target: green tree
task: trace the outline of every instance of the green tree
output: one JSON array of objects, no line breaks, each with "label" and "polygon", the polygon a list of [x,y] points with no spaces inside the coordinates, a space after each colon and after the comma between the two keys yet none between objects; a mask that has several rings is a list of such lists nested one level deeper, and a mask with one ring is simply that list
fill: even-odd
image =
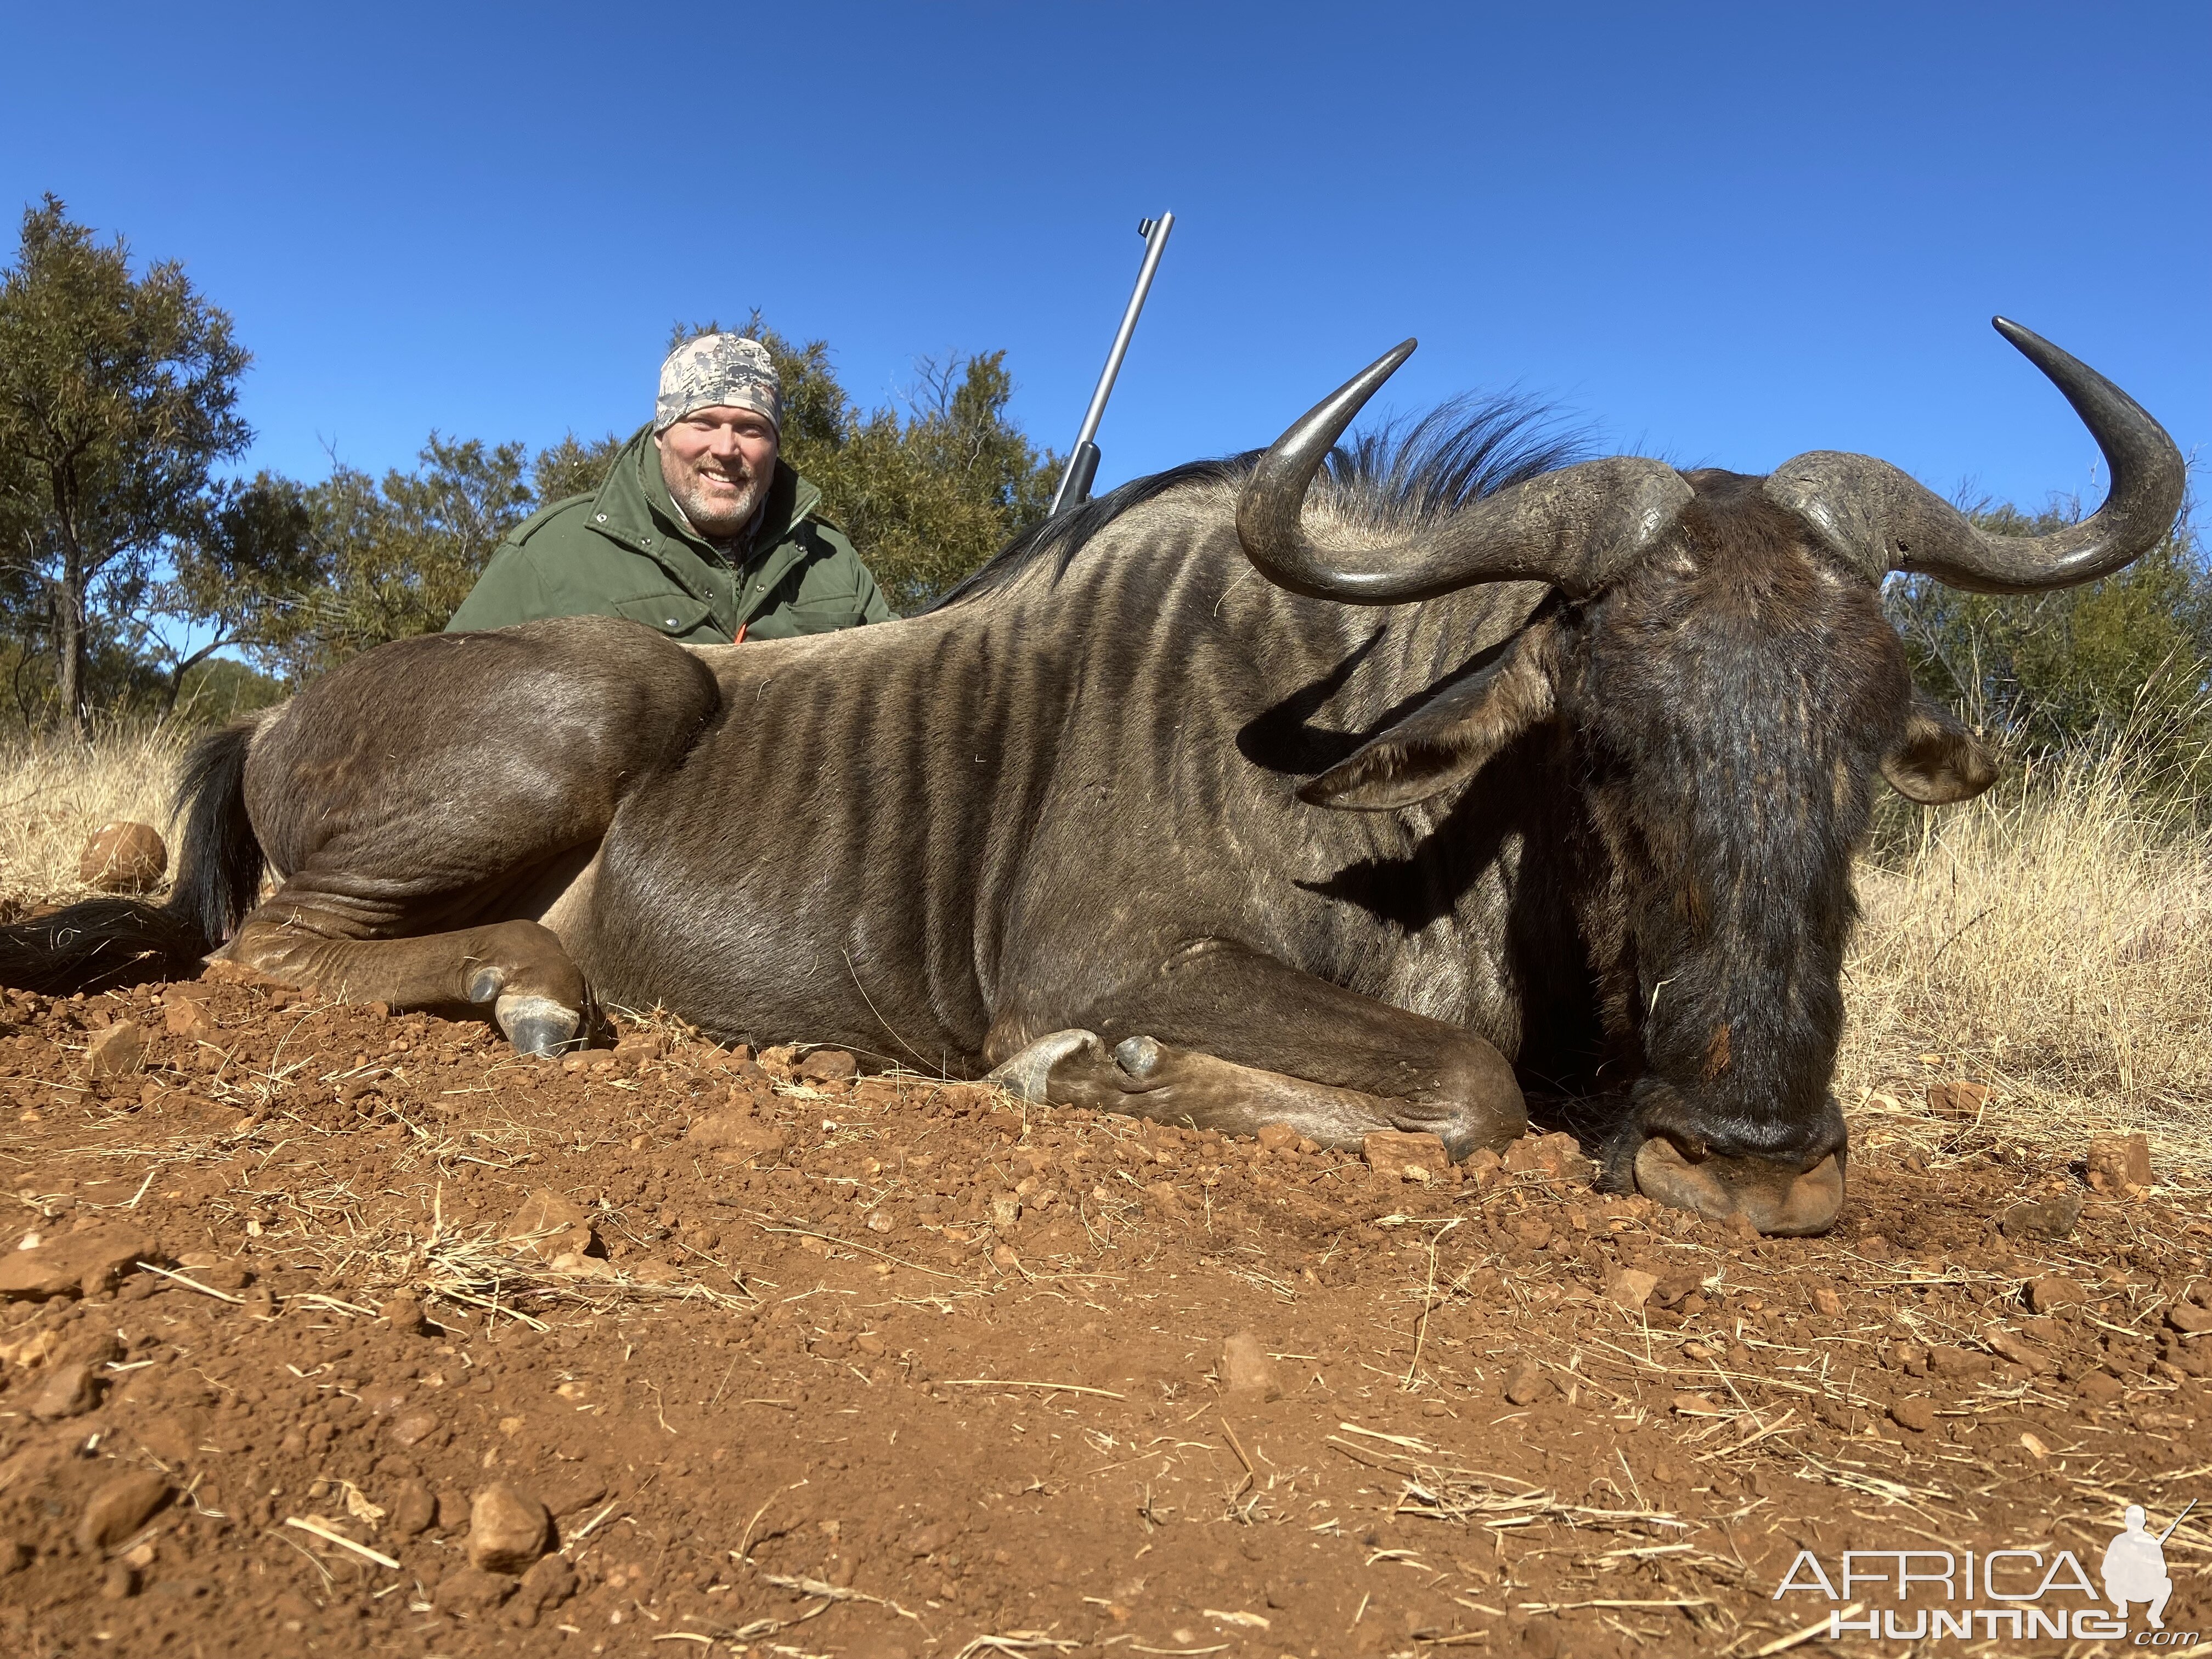
[{"label": "green tree", "polygon": [[572,429],[558,442],[540,452],[532,465],[532,474],[535,506],[538,508],[579,495],[594,494],[604,483],[613,463],[625,443],[622,436],[611,433],[592,442],[579,440]]},{"label": "green tree", "polygon": [[[920,363],[921,385],[903,413],[890,407],[861,412],[836,380],[825,341],[795,344],[763,324],[756,313],[743,330],[769,348],[784,388],[781,457],[823,490],[824,514],[849,534],[896,609],[908,614],[934,600],[1012,538],[1042,520],[1049,507],[1060,459],[1034,447],[1007,413],[1013,386],[1000,351]],[[675,326],[670,348],[720,326],[711,323]]]},{"label": "green tree", "polygon": [[[2023,596],[1985,596],[1947,587],[1925,577],[1893,580],[1885,591],[1885,605],[1905,640],[1917,681],[2021,755],[2040,755],[2074,746],[2110,743],[2124,731],[2137,745],[2149,740],[2169,750],[2167,760],[2193,769],[2212,735],[2212,568],[2186,515],[2171,536],[2125,569],[2098,582]],[[1980,510],[1973,515],[1984,527],[2004,533],[2042,533],[2079,518],[2078,505],[2030,516],[2009,507]]]},{"label": "green tree", "polygon": [[[298,595],[316,584],[323,574],[314,537],[315,518],[307,489],[290,480],[264,471],[249,482],[218,485],[193,532],[173,544],[170,569],[156,586],[150,609],[161,618],[185,625],[184,641],[173,641],[155,621],[143,629],[149,653],[165,675],[160,712],[165,717],[173,713],[189,678],[227,647],[265,646],[283,635]],[[226,691],[212,700],[234,704],[238,699]]]},{"label": "green tree", "polygon": [[4,523],[9,582],[18,601],[37,595],[33,626],[51,635],[57,695],[64,718],[81,732],[88,712],[89,670],[95,644],[149,599],[163,548],[202,521],[212,465],[244,450],[252,433],[235,410],[238,382],[251,358],[232,338],[230,317],[204,300],[176,263],[156,263],[135,279],[123,239],[101,246],[52,194],[24,214],[16,262],[0,276],[0,515]]},{"label": "green tree", "polygon": [[361,652],[392,639],[439,630],[459,606],[503,536],[532,509],[535,498],[526,480],[524,446],[449,440],[434,431],[420,453],[415,471],[389,471],[381,481],[341,463],[326,480],[304,492],[310,520],[308,549],[316,579],[268,608],[268,623],[247,646],[250,657],[295,679],[319,673]]}]

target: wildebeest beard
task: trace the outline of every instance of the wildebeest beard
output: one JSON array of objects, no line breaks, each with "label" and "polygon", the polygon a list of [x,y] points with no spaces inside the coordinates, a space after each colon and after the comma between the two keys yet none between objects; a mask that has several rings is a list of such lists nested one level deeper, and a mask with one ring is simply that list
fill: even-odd
[{"label": "wildebeest beard", "polygon": [[[1331,449],[1410,342],[1320,404],[1262,455],[1188,467],[1128,486],[1024,538],[927,615],[842,635],[688,651],[634,623],[587,617],[398,642],[346,664],[289,704],[209,740],[167,932],[146,926],[141,978],[243,917],[222,957],[262,975],[397,1004],[487,1003],[520,1050],[550,1053],[582,1034],[592,993],[632,1008],[659,1004],[719,1035],[806,1037],[1000,1083],[1030,1097],[1246,1133],[1273,1121],[1339,1146],[1381,1127],[1434,1131],[1457,1157],[1522,1133],[1526,1085],[1590,1097],[1609,1175],[1664,1201],[1781,1233],[1827,1227],[1843,1203],[1844,1137],[1829,1090],[1838,1039],[1850,864],[1876,775],[1923,805],[1968,798],[1995,773],[1956,718],[1915,694],[1877,597],[1884,573],[1906,568],[1979,591],[2027,591],[2108,574],[2171,528],[2185,474],[2172,441],[2115,386],[2026,331],[2000,325],[2080,410],[2113,468],[2112,495],[2092,518],[2045,537],[1996,536],[1873,459],[1815,452],[1756,480],[1624,457],[1574,463],[1509,408],[1440,416],[1403,444]],[[107,972],[124,919],[62,915],[0,933],[0,975]],[[287,878],[256,904],[264,854]]]}]

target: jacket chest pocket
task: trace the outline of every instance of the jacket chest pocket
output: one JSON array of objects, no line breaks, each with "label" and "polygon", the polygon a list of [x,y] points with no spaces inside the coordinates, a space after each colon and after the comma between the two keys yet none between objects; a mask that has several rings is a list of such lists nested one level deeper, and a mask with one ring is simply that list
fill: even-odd
[{"label": "jacket chest pocket", "polygon": [[672,637],[684,637],[703,628],[721,637],[725,632],[714,621],[711,607],[686,595],[664,592],[641,595],[611,601],[608,606],[610,613],[641,623]]}]

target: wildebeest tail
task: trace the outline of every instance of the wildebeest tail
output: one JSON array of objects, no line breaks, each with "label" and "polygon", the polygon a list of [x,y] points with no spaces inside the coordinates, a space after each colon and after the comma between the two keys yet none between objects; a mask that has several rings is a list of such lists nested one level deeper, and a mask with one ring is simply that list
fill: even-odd
[{"label": "wildebeest tail", "polygon": [[264,862],[247,817],[243,785],[247,751],[262,715],[238,720],[197,742],[187,756],[173,804],[181,832],[176,881],[165,903],[118,897],[87,900],[45,915],[0,927],[0,985],[52,995],[109,990],[154,981],[197,978],[205,954],[228,937],[257,902]]}]

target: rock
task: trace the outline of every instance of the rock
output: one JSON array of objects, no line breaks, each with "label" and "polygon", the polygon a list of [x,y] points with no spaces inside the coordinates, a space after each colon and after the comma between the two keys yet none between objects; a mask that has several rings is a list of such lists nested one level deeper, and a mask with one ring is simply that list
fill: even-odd
[{"label": "rock", "polygon": [[381,1315],[394,1334],[421,1335],[424,1329],[422,1311],[419,1301],[411,1295],[402,1292],[395,1294],[386,1299],[381,1310]]},{"label": "rock", "polygon": [[1998,1328],[1988,1333],[1984,1340],[1991,1350],[2004,1358],[2039,1376],[2047,1374],[2054,1369],[2053,1362],[2045,1352],[2013,1331]]},{"label": "rock", "polygon": [[488,1571],[519,1574],[546,1552],[550,1518],[543,1503],[503,1482],[495,1482],[479,1490],[473,1498],[465,1550],[471,1566]]},{"label": "rock", "polygon": [[563,1254],[586,1252],[594,1242],[588,1212],[576,1201],[548,1188],[533,1188],[506,1225],[505,1236],[508,1244],[518,1244],[549,1263]]},{"label": "rock", "polygon": [[87,842],[79,856],[79,876],[83,884],[104,893],[132,894],[149,892],[161,885],[167,871],[167,852],[161,836],[152,826],[132,821],[112,821],[102,825]]},{"label": "rock", "polygon": [[1887,1414],[1899,1425],[1917,1434],[1927,1433],[1935,1426],[1936,1416],[1932,1401],[1925,1396],[1909,1396],[1893,1402]]},{"label": "rock", "polygon": [[1510,1375],[1504,1389],[1505,1400],[1515,1406],[1526,1407],[1551,1392],[1553,1386],[1549,1379],[1534,1362],[1523,1360]]},{"label": "rock", "polygon": [[1990,1092],[1989,1085],[1961,1079],[1932,1081],[1928,1087],[1927,1100],[1930,1111],[1939,1117],[1970,1120],[1978,1117],[1987,1103]]},{"label": "rock", "polygon": [[1534,1174],[1554,1179],[1589,1179],[1595,1168],[1582,1152],[1574,1137],[1562,1132],[1522,1138],[1508,1148],[1503,1160],[1504,1170],[1512,1174]]},{"label": "rock", "polygon": [[800,1080],[815,1083],[835,1083],[849,1082],[857,1075],[859,1068],[854,1057],[848,1052],[834,1048],[816,1049],[798,1066],[796,1074]]},{"label": "rock", "polygon": [[427,1485],[419,1480],[405,1481],[394,1492],[387,1519],[396,1534],[404,1538],[415,1537],[428,1530],[435,1522],[437,1510],[435,1498]]},{"label": "rock", "polygon": [[1261,1147],[1271,1153],[1285,1147],[1296,1147],[1302,1137],[1299,1132],[1286,1123],[1271,1122],[1260,1125],[1255,1134]]},{"label": "rock", "polygon": [[98,1224],[84,1231],[44,1235],[36,1248],[15,1249],[0,1257],[0,1299],[44,1299],[76,1291],[94,1295],[111,1287],[117,1278],[154,1251],[151,1241],[134,1231],[110,1224]]},{"label": "rock", "polygon": [[104,1571],[100,1593],[104,1600],[117,1601],[128,1599],[138,1593],[139,1579],[137,1570],[129,1562],[118,1560],[109,1563]]},{"label": "rock", "polygon": [[471,1519],[469,1501],[456,1491],[444,1490],[438,1492],[436,1526],[441,1532],[451,1532],[465,1527]]},{"label": "rock", "polygon": [[584,1278],[611,1280],[617,1277],[617,1270],[609,1260],[568,1250],[553,1258],[547,1265],[553,1272],[572,1278]]},{"label": "rock", "polygon": [[210,1252],[185,1252],[177,1258],[178,1269],[196,1284],[209,1288],[234,1292],[243,1290],[252,1281],[252,1271],[243,1261]]},{"label": "rock", "polygon": [[1284,1391],[1278,1369],[1258,1337],[1249,1331],[1240,1331],[1224,1340],[1216,1363],[1216,1373],[1229,1396],[1269,1401],[1281,1398]]},{"label": "rock", "polygon": [[711,1113],[692,1123],[685,1133],[686,1141],[715,1152],[727,1161],[740,1162],[780,1152],[786,1143],[781,1131],[742,1108],[729,1107]]},{"label": "rock", "polygon": [[545,1554],[532,1565],[523,1576],[507,1607],[508,1621],[524,1628],[532,1627],[541,1613],[556,1609],[574,1595],[579,1583],[571,1565],[558,1554]]},{"label": "rock", "polygon": [[1449,1153],[1441,1139],[1434,1134],[1383,1131],[1367,1134],[1362,1141],[1363,1156],[1371,1170],[1395,1178],[1419,1180],[1442,1176],[1451,1167]]},{"label": "rock", "polygon": [[50,1372],[37,1394],[33,1396],[28,1407],[33,1417],[52,1422],[82,1414],[97,1404],[97,1370],[94,1364],[82,1361],[58,1365]]},{"label": "rock", "polygon": [[152,1471],[137,1471],[112,1477],[96,1489],[87,1504],[75,1533],[79,1547],[88,1552],[104,1552],[134,1534],[169,1500],[173,1491],[167,1480]]},{"label": "rock", "polygon": [[216,1034],[218,1028],[201,999],[173,992],[165,1000],[164,1028],[168,1035],[192,1042],[206,1042]]},{"label": "rock", "polygon": [[2178,1296],[2169,1304],[2165,1312],[2166,1322],[2174,1330],[2191,1336],[2212,1331],[2212,1309],[2197,1301]]},{"label": "rock", "polygon": [[2100,1370],[2087,1372],[2079,1379],[2076,1386],[2081,1396],[2094,1405],[2100,1407],[2109,1406],[2122,1399],[2125,1392],[2124,1384],[2109,1373]]},{"label": "rock", "polygon": [[143,1033],[137,1023],[124,1019],[94,1033],[84,1054],[83,1069],[87,1077],[96,1079],[114,1079],[134,1074],[141,1069],[143,1058]]},{"label": "rock", "polygon": [[2142,1197],[2154,1182],[2147,1134],[2136,1133],[2125,1135],[2093,1135],[2086,1158],[2086,1179],[2092,1190],[2108,1196]]},{"label": "rock", "polygon": [[1613,1273],[1607,1280],[1605,1288],[1606,1297],[1626,1311],[1640,1310],[1659,1282],[1656,1275],[1638,1268],[1623,1267]]},{"label": "rock", "polygon": [[1010,1193],[1000,1193],[992,1196],[989,1202],[990,1223],[996,1231],[1005,1231],[1016,1227],[1022,1212],[1022,1206],[1018,1196]]},{"label": "rock", "polygon": [[1826,1286],[1814,1288],[1811,1295],[1811,1301],[1815,1311],[1824,1316],[1833,1317],[1840,1316],[1842,1310],[1841,1299],[1837,1291]]},{"label": "rock", "polygon": [[2083,1208],[2083,1200],[2076,1194],[2040,1201],[2021,1202],[2008,1208],[1999,1220],[2000,1231],[2007,1237],[2060,1240],[2071,1235]]},{"label": "rock", "polygon": [[2077,1281],[2063,1275],[2049,1275],[2034,1280],[2027,1286],[2027,1296],[2031,1309],[2038,1315],[2046,1314],[2057,1307],[2086,1302],[2087,1291]]},{"label": "rock", "polygon": [[392,1423],[390,1432],[392,1440],[402,1446],[414,1446],[428,1439],[441,1426],[439,1419],[427,1410],[400,1415]]},{"label": "rock", "polygon": [[433,1597],[439,1610],[466,1616],[479,1615],[495,1610],[514,1593],[517,1586],[514,1577],[471,1567],[459,1567],[447,1573],[437,1583]]},{"label": "rock", "polygon": [[606,1494],[606,1486],[602,1480],[581,1469],[558,1472],[538,1486],[538,1496],[555,1517],[564,1517],[599,1502]]}]

